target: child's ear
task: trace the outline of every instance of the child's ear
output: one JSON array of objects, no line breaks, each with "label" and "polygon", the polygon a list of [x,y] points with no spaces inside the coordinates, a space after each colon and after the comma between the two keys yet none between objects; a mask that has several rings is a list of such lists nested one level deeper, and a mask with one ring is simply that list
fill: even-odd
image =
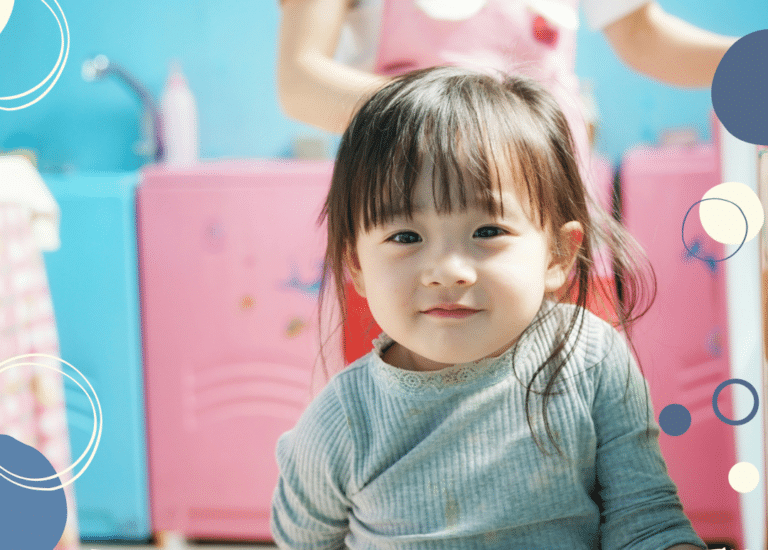
[{"label": "child's ear", "polygon": [[354,287],[357,292],[361,297],[365,297],[365,292],[363,279],[360,265],[357,253],[348,246],[345,247],[344,260],[346,266],[351,276]]},{"label": "child's ear", "polygon": [[577,257],[584,235],[583,226],[577,221],[570,221],[563,225],[559,230],[559,234],[555,236],[556,242],[555,250],[550,255],[550,262],[545,279],[545,288],[546,292],[555,292],[564,285]]}]

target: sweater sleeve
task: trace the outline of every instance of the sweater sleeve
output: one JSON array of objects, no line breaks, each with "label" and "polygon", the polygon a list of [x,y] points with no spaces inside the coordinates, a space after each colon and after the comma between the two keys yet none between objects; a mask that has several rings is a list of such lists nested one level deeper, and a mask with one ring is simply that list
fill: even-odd
[{"label": "sweater sleeve", "polygon": [[659,428],[654,418],[648,386],[635,361],[624,338],[606,324],[600,324],[598,331],[593,325],[590,336],[593,349],[603,347],[605,357],[597,360],[593,414],[597,438],[596,469],[602,516],[601,533],[601,549],[606,550],[620,549],[655,550],[665,549],[677,544],[687,543],[706,548],[702,540],[696,535],[683,511],[675,485],[669,476],[658,442]]},{"label": "sweater sleeve", "polygon": [[273,494],[270,523],[271,531],[276,544],[280,549],[344,549],[344,537],[348,532],[348,516],[351,504],[346,495],[346,488],[349,481],[352,447],[347,420],[332,382],[308,406],[293,429],[283,434],[277,442],[276,455],[279,472],[278,482]]}]

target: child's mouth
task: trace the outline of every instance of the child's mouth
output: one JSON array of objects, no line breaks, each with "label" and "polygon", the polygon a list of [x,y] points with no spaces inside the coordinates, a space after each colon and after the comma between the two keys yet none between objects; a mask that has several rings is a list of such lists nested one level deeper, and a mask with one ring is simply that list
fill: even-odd
[{"label": "child's mouth", "polygon": [[423,312],[429,315],[446,318],[465,318],[470,316],[478,312],[480,310],[469,309],[465,308],[447,309],[438,308],[434,308]]}]

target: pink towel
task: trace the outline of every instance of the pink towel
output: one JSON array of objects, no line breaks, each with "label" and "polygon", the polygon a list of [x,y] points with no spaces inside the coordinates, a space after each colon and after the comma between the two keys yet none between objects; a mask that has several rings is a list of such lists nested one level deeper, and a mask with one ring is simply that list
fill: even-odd
[{"label": "pink towel", "polygon": [[[0,362],[23,354],[38,353],[59,357],[58,337],[43,260],[35,241],[27,209],[16,203],[0,203]],[[41,452],[59,473],[71,465],[69,441],[64,402],[63,377],[59,372],[40,367],[17,366],[0,373],[0,433],[7,434]],[[61,540],[54,550],[76,550],[80,549],[73,482],[65,488],[67,503],[67,523]],[[60,370],[68,369],[67,365],[52,359],[31,358],[18,361],[45,364]],[[75,469],[61,476],[66,483],[82,466],[82,461]]]}]

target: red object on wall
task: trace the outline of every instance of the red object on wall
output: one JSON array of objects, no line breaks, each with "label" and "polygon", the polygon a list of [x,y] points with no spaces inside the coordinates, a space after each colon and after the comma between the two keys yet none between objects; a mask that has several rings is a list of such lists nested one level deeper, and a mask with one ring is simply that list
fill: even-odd
[{"label": "red object on wall", "polygon": [[346,363],[349,364],[368,353],[372,350],[372,342],[382,331],[373,318],[366,300],[357,293],[350,279],[345,286],[347,302],[347,321],[344,325],[344,355]]}]

